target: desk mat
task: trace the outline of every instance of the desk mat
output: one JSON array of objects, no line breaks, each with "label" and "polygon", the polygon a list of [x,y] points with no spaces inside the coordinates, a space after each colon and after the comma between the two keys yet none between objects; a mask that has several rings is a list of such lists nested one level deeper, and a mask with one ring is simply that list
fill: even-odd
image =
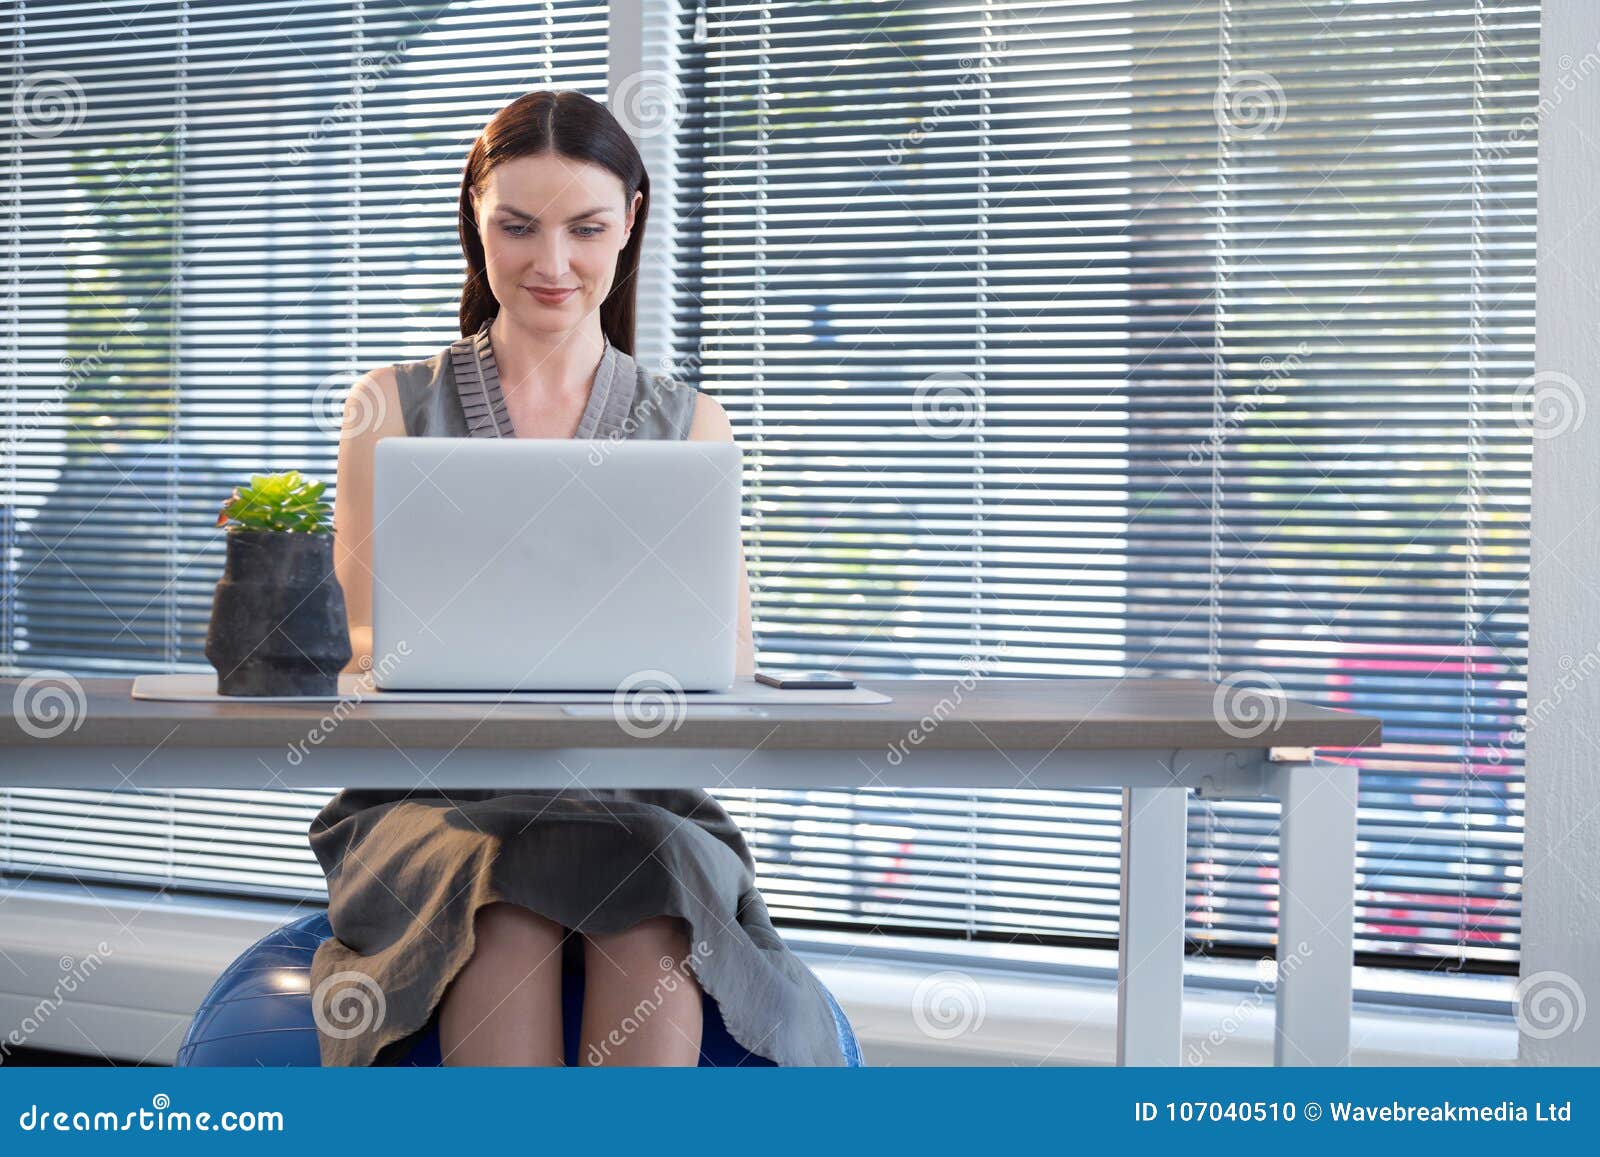
[{"label": "desk mat", "polygon": [[[368,675],[340,674],[338,696],[226,696],[218,693],[215,671],[208,673],[151,674],[135,676],[131,695],[133,699],[198,702],[335,702],[354,698],[366,703],[405,702],[508,703],[611,703],[617,692],[597,691],[566,692],[550,691],[499,692],[489,691],[384,691],[374,688]],[[766,706],[797,705],[876,704],[893,701],[886,694],[860,687],[848,690],[810,690],[774,688],[750,679],[736,679],[732,688],[724,692],[695,691],[681,693],[684,706],[756,704]],[[665,689],[646,684],[632,693],[645,701],[672,695]]]}]

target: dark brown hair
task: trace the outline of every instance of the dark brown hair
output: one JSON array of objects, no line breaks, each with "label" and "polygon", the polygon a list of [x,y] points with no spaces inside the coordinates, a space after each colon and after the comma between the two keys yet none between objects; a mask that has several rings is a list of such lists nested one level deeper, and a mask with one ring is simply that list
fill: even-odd
[{"label": "dark brown hair", "polygon": [[465,163],[459,202],[459,230],[466,271],[459,312],[461,335],[470,336],[500,309],[488,282],[483,244],[472,207],[470,188],[482,189],[489,172],[508,160],[552,151],[570,159],[595,163],[615,173],[624,188],[624,214],[636,191],[643,193],[630,238],[619,254],[613,285],[599,312],[603,333],[612,345],[630,356],[634,355],[636,278],[650,199],[649,180],[640,154],[629,135],[605,107],[582,93],[570,91],[531,91],[508,104],[490,120],[471,147]]}]

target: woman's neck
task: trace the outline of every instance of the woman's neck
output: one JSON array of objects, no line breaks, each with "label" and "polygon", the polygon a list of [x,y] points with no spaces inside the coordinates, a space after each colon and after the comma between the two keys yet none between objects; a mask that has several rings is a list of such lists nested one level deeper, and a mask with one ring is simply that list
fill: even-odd
[{"label": "woman's neck", "polygon": [[592,315],[567,333],[534,332],[520,327],[503,309],[491,323],[489,332],[496,368],[503,393],[508,396],[560,397],[586,395],[592,384],[606,345],[598,315]]}]

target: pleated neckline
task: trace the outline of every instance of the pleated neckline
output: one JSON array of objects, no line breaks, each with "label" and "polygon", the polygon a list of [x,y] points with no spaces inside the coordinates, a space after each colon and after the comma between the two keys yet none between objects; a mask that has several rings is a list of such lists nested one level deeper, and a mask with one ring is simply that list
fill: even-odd
[{"label": "pleated neckline", "polygon": [[[453,374],[469,437],[517,437],[516,432],[506,406],[489,333],[491,319],[486,319],[474,335],[456,340],[451,348]],[[603,436],[607,431],[607,419],[630,400],[617,387],[619,380],[628,376],[620,372],[625,355],[606,339],[604,349],[575,437],[585,439]]]}]

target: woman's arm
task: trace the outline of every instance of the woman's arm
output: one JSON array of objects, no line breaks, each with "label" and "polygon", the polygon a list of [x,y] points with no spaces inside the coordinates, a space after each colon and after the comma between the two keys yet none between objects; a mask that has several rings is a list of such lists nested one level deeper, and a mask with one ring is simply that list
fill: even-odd
[{"label": "woman's arm", "polygon": [[334,545],[335,573],[345,597],[353,655],[344,672],[359,673],[372,661],[372,595],[371,546],[373,495],[373,450],[380,438],[405,435],[405,428],[392,367],[382,367],[356,381],[345,401],[338,458],[334,511],[335,540]]},{"label": "woman's arm", "polygon": [[[737,635],[738,647],[736,662],[736,676],[753,677],[756,665],[752,626],[751,597],[741,535],[738,554],[740,575]],[[729,419],[720,404],[706,393],[699,391],[688,439],[731,442],[735,441]]]}]

